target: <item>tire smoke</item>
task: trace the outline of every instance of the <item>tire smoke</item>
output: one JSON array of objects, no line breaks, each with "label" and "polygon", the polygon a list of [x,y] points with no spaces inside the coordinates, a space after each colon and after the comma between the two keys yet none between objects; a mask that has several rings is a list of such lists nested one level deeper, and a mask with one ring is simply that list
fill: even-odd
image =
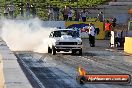
[{"label": "tire smoke", "polygon": [[11,50],[14,51],[32,51],[42,53],[47,53],[47,44],[48,38],[50,31],[54,29],[55,28],[43,27],[42,25],[42,21],[37,18],[33,19],[25,20],[6,20],[8,19],[1,20],[1,34],[0,34],[2,38],[6,43]]}]

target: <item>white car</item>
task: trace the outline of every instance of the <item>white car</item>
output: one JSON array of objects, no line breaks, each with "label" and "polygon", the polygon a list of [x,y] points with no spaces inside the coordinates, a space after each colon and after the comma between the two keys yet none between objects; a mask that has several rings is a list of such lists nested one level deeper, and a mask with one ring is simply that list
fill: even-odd
[{"label": "white car", "polygon": [[79,32],[72,29],[56,29],[52,31],[51,32],[49,36],[48,49],[48,53],[52,53],[54,56],[56,53],[57,52],[63,51],[67,52],[72,51],[73,54],[77,53],[78,50],[79,55],[82,55],[82,41],[79,35]]}]

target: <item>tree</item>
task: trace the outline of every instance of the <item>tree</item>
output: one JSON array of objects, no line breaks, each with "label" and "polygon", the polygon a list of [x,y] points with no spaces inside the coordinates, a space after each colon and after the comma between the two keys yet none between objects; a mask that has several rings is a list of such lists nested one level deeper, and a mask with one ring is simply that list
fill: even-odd
[{"label": "tree", "polygon": [[15,6],[15,13],[16,17],[20,12],[19,11],[19,6],[18,6],[20,2],[23,2],[24,3],[24,7],[27,2],[28,1],[30,1],[31,4],[34,3],[37,11],[37,15],[41,18],[45,19],[46,15],[47,17],[46,13],[47,15],[47,10],[45,9],[50,8],[47,6],[52,6],[50,7],[57,6],[58,8],[62,8],[66,5],[71,7],[74,8],[78,7],[79,8],[87,8],[102,4],[106,2],[107,1],[109,0],[1,0],[0,1],[0,5],[2,8],[2,12],[4,9],[5,2],[6,3],[10,3],[12,1],[13,1],[13,2]]}]

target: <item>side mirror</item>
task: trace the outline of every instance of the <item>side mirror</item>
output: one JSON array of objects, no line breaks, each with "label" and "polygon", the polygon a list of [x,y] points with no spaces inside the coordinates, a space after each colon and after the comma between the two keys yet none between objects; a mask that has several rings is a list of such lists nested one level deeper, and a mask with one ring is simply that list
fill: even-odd
[{"label": "side mirror", "polygon": [[53,37],[53,33],[52,32],[49,36],[49,38],[52,38]]}]

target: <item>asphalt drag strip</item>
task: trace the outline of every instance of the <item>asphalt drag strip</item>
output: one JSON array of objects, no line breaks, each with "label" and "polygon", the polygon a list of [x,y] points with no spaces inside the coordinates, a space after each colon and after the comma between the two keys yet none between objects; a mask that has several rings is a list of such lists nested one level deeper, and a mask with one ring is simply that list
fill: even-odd
[{"label": "asphalt drag strip", "polygon": [[[26,52],[15,52],[18,59],[22,59],[25,64],[27,65],[28,69],[30,69],[36,77],[41,83],[45,88],[132,88],[132,83],[128,84],[89,84],[81,85],[76,82],[77,69],[79,65],[80,66],[84,67],[88,73],[95,74],[119,74],[124,73],[132,75],[132,71],[131,68],[132,64],[126,61],[123,60],[125,59],[120,59],[119,61],[120,56],[126,57],[128,56],[123,56],[122,54],[113,52],[109,52],[103,51],[98,54],[96,54],[96,52],[91,51],[85,52],[84,51],[83,56],[74,56],[70,54],[56,54],[55,56],[48,54],[41,54],[33,52],[29,52],[25,51]],[[38,88],[42,88],[40,85]],[[108,55],[105,53],[109,53]],[[115,57],[110,57],[113,56]]]},{"label": "asphalt drag strip", "polygon": [[[25,53],[27,54],[17,54],[17,58],[18,56],[20,60],[21,58],[28,67],[35,75],[44,86],[46,88],[81,88],[82,86],[76,83],[76,80],[71,77],[67,74],[55,66],[53,66],[57,63],[51,63],[42,61],[42,57],[41,59],[38,55],[37,58],[35,58],[37,57],[32,55],[34,54]],[[31,78],[30,80],[32,80]]]}]

